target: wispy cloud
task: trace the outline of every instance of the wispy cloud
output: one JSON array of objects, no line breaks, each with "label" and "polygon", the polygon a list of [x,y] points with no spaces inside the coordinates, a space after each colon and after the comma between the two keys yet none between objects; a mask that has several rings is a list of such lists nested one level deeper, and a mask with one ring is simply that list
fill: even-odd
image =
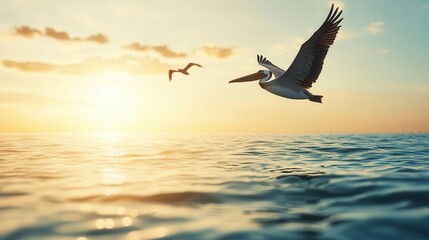
[{"label": "wispy cloud", "polygon": [[60,65],[41,62],[22,62],[10,60],[3,60],[3,65],[8,68],[13,68],[25,72],[51,73],[77,75],[85,75],[101,73],[107,71],[112,71],[123,72],[134,75],[145,74],[158,74],[165,73],[171,66],[161,62],[158,59],[149,57],[120,56],[122,57],[108,59],[99,57],[89,58],[83,62],[79,63]]},{"label": "wispy cloud", "polygon": [[100,44],[105,44],[109,42],[108,38],[104,35],[100,33],[91,35],[87,37],[71,37],[68,32],[62,31],[58,31],[53,28],[49,27],[46,27],[44,31],[42,31],[38,29],[29,27],[30,26],[22,26],[18,27],[14,27],[14,33],[15,35],[24,37],[28,38],[32,38],[36,36],[43,36],[55,39],[61,41],[81,41],[94,42]]},{"label": "wispy cloud", "polygon": [[[370,24],[364,29],[358,30],[358,31],[350,29],[351,30],[341,29],[338,33],[336,39],[336,41],[342,41],[351,39],[359,37],[366,35],[368,35],[368,33],[374,34],[378,34],[382,32],[384,27],[384,23],[383,21],[379,21],[377,22],[373,22]],[[304,42],[313,34],[315,30],[311,29],[306,30],[310,36],[307,36],[307,38],[300,36],[302,37],[297,37],[292,40],[289,44],[277,43],[272,46],[272,48],[276,50],[295,49],[299,49]]]},{"label": "wispy cloud", "polygon": [[383,21],[379,21],[377,22],[373,22],[368,25],[364,30],[357,31],[353,30],[348,30],[342,29],[338,32],[337,39],[339,41],[341,41],[351,39],[365,35],[365,31],[370,33],[373,34],[379,34],[383,32],[384,28],[384,23]]},{"label": "wispy cloud", "polygon": [[[171,50],[168,45],[153,45],[143,44],[136,42],[123,46],[125,48],[131,50],[142,52],[150,51],[154,51],[158,53],[162,56],[166,58],[182,58],[186,57],[190,55],[189,53],[178,52]],[[209,46],[203,46],[195,51],[201,51],[208,56],[222,59],[230,57],[233,53],[233,47],[225,48],[227,47]]]},{"label": "wispy cloud", "polygon": [[206,46],[201,48],[206,55],[213,57],[222,59],[227,58],[233,55],[233,47],[227,48],[212,46]]},{"label": "wispy cloud", "polygon": [[31,28],[28,26],[20,26],[22,27],[18,27],[14,28],[15,34],[18,35],[28,38],[31,38],[37,35],[43,35],[43,33],[37,29]]},{"label": "wispy cloud", "polygon": [[0,104],[22,104],[41,105],[56,104],[65,103],[65,101],[61,101],[56,99],[43,96],[40,95],[25,93],[7,92],[4,92],[0,93]]},{"label": "wispy cloud", "polygon": [[337,40],[340,41],[341,41],[354,38],[359,36],[361,34],[358,32],[356,32],[352,30],[340,30],[338,33]]},{"label": "wispy cloud", "polygon": [[170,58],[182,58],[187,56],[187,54],[183,53],[178,53],[171,50],[169,48],[167,45],[158,45],[160,46],[155,46],[151,47],[157,52],[160,53],[163,57]]},{"label": "wispy cloud", "polygon": [[135,42],[128,45],[124,46],[124,48],[136,51],[142,51],[140,52],[148,51],[152,50],[167,58],[183,58],[187,56],[189,54],[176,52],[172,50],[166,45],[152,45],[142,44]]},{"label": "wispy cloud", "polygon": [[422,8],[420,9],[429,10],[429,3],[428,4],[424,4],[420,7]]},{"label": "wispy cloud", "polygon": [[148,51],[152,49],[152,46],[148,45],[145,45],[135,42],[133,43],[132,43],[128,45],[123,46],[124,48],[137,51]]},{"label": "wispy cloud", "polygon": [[22,71],[29,72],[49,72],[57,70],[57,66],[52,64],[37,62],[30,62],[32,61],[26,62],[18,62],[10,60],[3,60],[3,65],[6,67],[11,68],[15,68]]},{"label": "wispy cloud", "polygon": [[384,55],[388,54],[391,50],[387,48],[381,48],[383,49],[379,49],[378,52],[379,54]]},{"label": "wispy cloud", "polygon": [[382,32],[383,32],[384,28],[384,22],[382,21],[376,21],[378,22],[373,22],[365,28],[366,30],[372,34],[378,34]]}]

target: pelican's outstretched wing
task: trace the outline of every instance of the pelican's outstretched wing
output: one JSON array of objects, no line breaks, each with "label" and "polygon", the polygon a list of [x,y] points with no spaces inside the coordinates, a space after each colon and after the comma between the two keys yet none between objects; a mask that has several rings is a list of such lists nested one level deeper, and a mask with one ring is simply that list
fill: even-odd
[{"label": "pelican's outstretched wing", "polygon": [[282,83],[291,83],[295,85],[299,85],[306,88],[310,88],[314,82],[318,79],[318,77],[321,72],[325,58],[329,48],[333,44],[340,27],[340,23],[343,19],[338,19],[343,11],[338,12],[338,6],[333,12],[334,4],[332,4],[330,11],[325,21],[322,25],[301,47],[295,59],[282,77]]},{"label": "pelican's outstretched wing", "polygon": [[277,78],[278,78],[285,73],[285,70],[284,70],[279,67],[275,65],[271,62],[261,55],[257,55],[257,60],[259,64],[260,65],[266,68],[272,72],[275,76]]},{"label": "pelican's outstretched wing", "polygon": [[190,67],[194,66],[203,67],[202,65],[195,63],[190,63],[182,70],[187,71]]}]

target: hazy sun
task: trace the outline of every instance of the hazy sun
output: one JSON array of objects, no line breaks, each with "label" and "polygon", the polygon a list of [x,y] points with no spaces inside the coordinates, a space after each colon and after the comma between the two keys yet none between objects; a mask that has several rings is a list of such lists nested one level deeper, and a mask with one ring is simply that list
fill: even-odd
[{"label": "hazy sun", "polygon": [[104,73],[94,77],[95,84],[93,94],[90,98],[91,99],[94,117],[99,127],[108,128],[115,128],[122,127],[126,128],[126,125],[134,118],[138,108],[137,93],[135,87],[133,87],[133,80],[129,75],[122,73]]},{"label": "hazy sun", "polygon": [[104,108],[109,109],[122,108],[122,109],[126,106],[123,106],[125,102],[130,101],[129,96],[127,93],[128,89],[125,89],[125,87],[119,83],[113,84],[109,83],[111,84],[100,86],[96,91],[96,95],[94,96],[95,100],[96,103]]}]

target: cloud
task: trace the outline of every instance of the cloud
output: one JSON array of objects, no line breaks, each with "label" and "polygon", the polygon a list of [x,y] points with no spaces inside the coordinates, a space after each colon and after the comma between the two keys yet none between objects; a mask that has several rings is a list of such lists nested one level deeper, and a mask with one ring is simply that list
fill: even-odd
[{"label": "cloud", "polygon": [[429,10],[429,4],[423,4],[421,7],[421,9],[428,10]]},{"label": "cloud", "polygon": [[58,66],[51,64],[36,62],[18,62],[11,60],[3,60],[3,65],[6,67],[11,68],[15,68],[22,71],[29,72],[51,72],[56,70]]},{"label": "cloud", "polygon": [[391,50],[387,48],[381,48],[383,49],[379,49],[378,52],[379,54],[383,55],[388,54]]},{"label": "cloud", "polygon": [[2,92],[4,93],[0,93],[0,104],[26,104],[39,105],[58,104],[64,102],[59,100],[43,96],[32,94],[24,93],[6,92]]},{"label": "cloud", "polygon": [[81,40],[78,38],[71,38],[67,32],[56,31],[55,29],[47,27],[45,30],[45,36],[46,36],[59,40],[65,41],[76,40]]},{"label": "cloud", "polygon": [[368,25],[365,29],[369,32],[373,34],[377,34],[383,32],[384,24],[384,22],[383,21],[379,21],[377,22],[372,22],[369,26]]},{"label": "cloud", "polygon": [[352,30],[342,30],[338,32],[337,39],[339,41],[341,41],[357,37],[361,34]]},{"label": "cloud", "polygon": [[53,73],[71,75],[86,75],[102,73],[106,71],[123,72],[134,75],[147,74],[161,74],[166,72],[172,67],[157,60],[159,59],[148,57],[120,56],[122,57],[108,59],[99,57],[88,58],[84,62],[78,63],[61,65],[39,62],[21,62],[10,60],[3,60],[3,64],[5,67],[12,68],[25,72],[34,72],[39,73],[43,72],[48,73]]},{"label": "cloud", "polygon": [[139,43],[135,42],[128,45],[122,47],[132,50],[139,51],[149,51],[152,47],[149,45],[143,45]]},{"label": "cloud", "polygon": [[21,37],[31,38],[37,35],[43,35],[43,33],[37,29],[31,28],[28,26],[22,26],[14,29],[15,30],[15,34],[18,35],[23,36]]},{"label": "cloud", "polygon": [[62,31],[58,31],[53,28],[49,27],[46,27],[44,33],[40,30],[26,26],[23,26],[19,27],[15,27],[14,29],[14,33],[15,35],[24,37],[28,38],[32,38],[36,36],[44,36],[52,38],[61,41],[81,41],[94,42],[100,44],[105,44],[109,42],[108,38],[104,35],[100,33],[92,35],[89,36],[85,38],[77,37],[72,37],[66,32]]},{"label": "cloud", "polygon": [[209,56],[222,59],[230,57],[233,53],[233,47],[227,48],[218,47],[214,46],[204,46],[206,47],[202,47],[203,52]]},{"label": "cloud", "polygon": [[[125,48],[131,50],[143,52],[150,51],[154,51],[158,53],[162,56],[166,58],[183,58],[188,56],[188,53],[181,53],[173,51],[166,45],[152,45],[142,44],[135,42],[128,45],[122,46]],[[197,50],[202,50],[202,52],[209,56],[222,59],[229,57],[233,54],[233,47],[227,48],[212,46],[206,46],[201,48]]]},{"label": "cloud", "polygon": [[378,34],[384,31],[384,23],[383,21],[379,21],[377,22],[373,22],[367,26],[364,30],[354,31],[356,30],[348,30],[342,29],[338,32],[337,39],[339,41],[347,40],[365,35],[365,31],[366,31],[372,34]]},{"label": "cloud", "polygon": [[145,45],[135,42],[125,46],[123,47],[125,48],[136,51],[140,51],[142,52],[152,50],[167,58],[183,58],[187,56],[189,54],[184,53],[180,53],[173,51],[166,45]]},{"label": "cloud", "polygon": [[106,36],[100,33],[98,34],[91,35],[86,38],[86,41],[91,41],[96,42],[102,44],[108,43],[109,40],[108,39]]},{"label": "cloud", "polygon": [[[350,29],[350,30],[341,29],[338,33],[337,37],[336,38],[337,41],[342,41],[351,39],[367,35],[376,34],[380,33],[383,31],[384,23],[383,21],[379,21],[377,22],[373,22],[364,29],[358,30],[358,31]],[[293,49],[299,49],[301,46],[308,38],[302,37],[296,37],[288,44],[277,43],[273,45],[272,46],[273,49],[278,50],[284,50],[289,48],[289,46]],[[311,29],[307,29],[307,33],[311,34],[315,31]],[[387,54],[386,50],[382,50],[384,52],[380,54]],[[372,34],[368,34],[368,32],[370,33]]]},{"label": "cloud", "polygon": [[160,46],[156,46],[152,47],[155,51],[159,53],[163,56],[169,58],[182,58],[187,56],[187,54],[183,53],[177,53],[171,50],[165,45],[158,45]]}]

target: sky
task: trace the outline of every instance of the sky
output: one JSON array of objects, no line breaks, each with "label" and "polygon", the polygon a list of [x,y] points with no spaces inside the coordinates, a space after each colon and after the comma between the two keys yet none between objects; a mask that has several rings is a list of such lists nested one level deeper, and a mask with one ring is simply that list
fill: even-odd
[{"label": "sky", "polygon": [[[216,0],[157,1],[137,0],[115,1],[111,0],[71,1],[43,0],[1,0],[0,5],[0,132],[144,132],[273,133],[372,133],[429,132],[429,45],[429,0],[373,0],[351,1],[305,0],[301,1],[283,0]],[[323,104],[302,100],[291,100],[276,96],[260,88],[257,82],[228,84],[229,80],[264,69],[256,63],[256,55],[261,54],[278,66],[287,69],[301,46],[324,21],[333,2],[343,10],[343,23],[336,40],[327,55],[322,72],[310,91],[314,94],[323,95]],[[200,63],[204,68],[192,67],[188,76],[175,74],[172,82],[168,82],[168,70],[186,66],[188,62]]]}]

